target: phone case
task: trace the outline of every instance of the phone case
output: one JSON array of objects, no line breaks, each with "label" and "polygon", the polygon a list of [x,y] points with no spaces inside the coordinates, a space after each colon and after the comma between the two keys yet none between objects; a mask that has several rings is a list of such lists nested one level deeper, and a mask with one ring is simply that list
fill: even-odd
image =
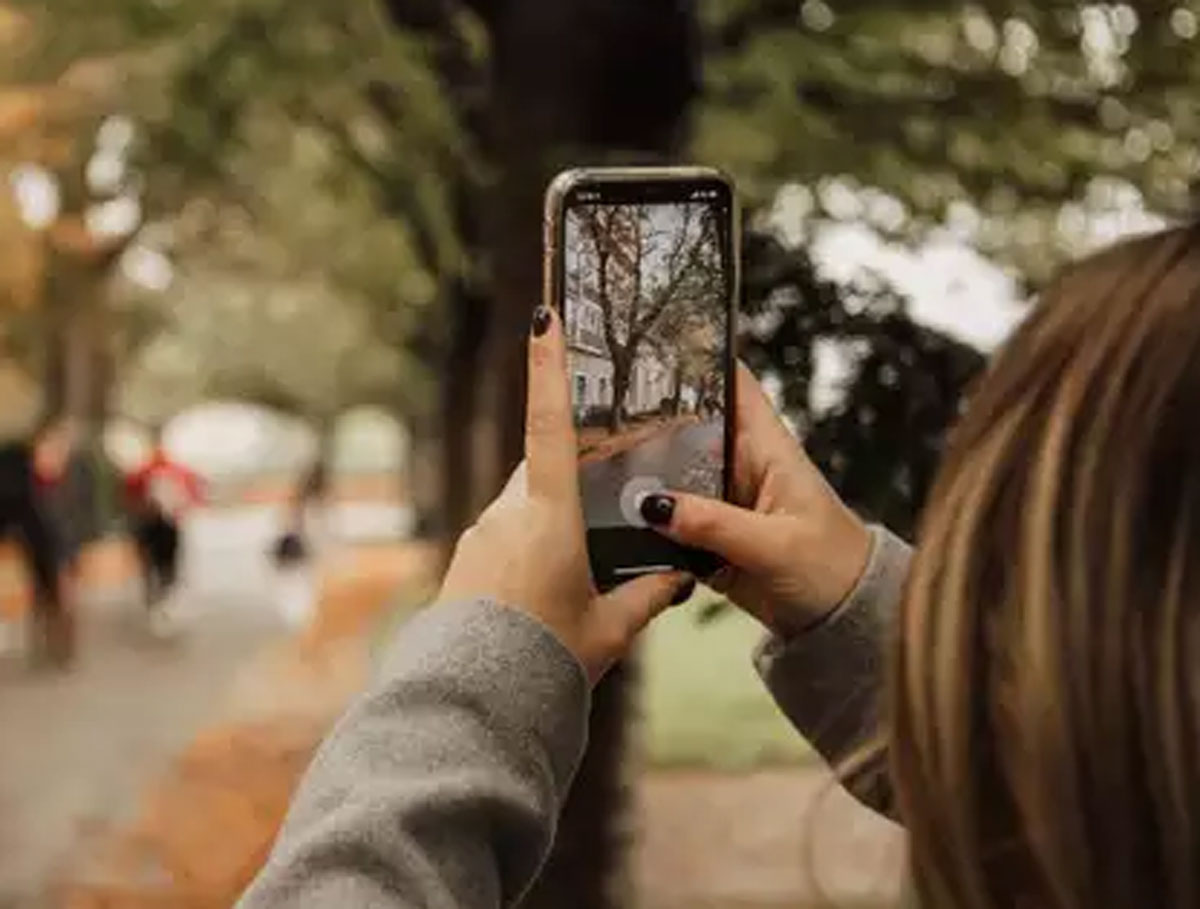
[{"label": "phone case", "polygon": [[[741,223],[740,212],[732,181],[718,169],[696,166],[674,167],[606,167],[573,169],[559,174],[548,187],[545,198],[544,221],[543,302],[559,311],[561,316],[563,240],[567,196],[580,185],[628,182],[657,182],[710,180],[722,183],[728,188],[730,203],[730,266],[732,273],[729,292],[726,347],[730,352],[726,365],[726,414],[733,414],[733,387],[736,358],[736,316],[741,284]],[[727,500],[731,497],[735,422],[730,416],[726,425],[724,484],[723,497]],[[602,590],[614,586],[616,580],[599,571],[593,555],[593,567],[596,583]],[[714,572],[722,564],[713,556],[706,568]]]}]

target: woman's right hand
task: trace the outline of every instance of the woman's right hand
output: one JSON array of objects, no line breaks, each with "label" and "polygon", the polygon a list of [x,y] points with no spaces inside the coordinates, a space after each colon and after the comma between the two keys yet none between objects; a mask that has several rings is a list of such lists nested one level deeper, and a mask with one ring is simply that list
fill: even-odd
[{"label": "woman's right hand", "polygon": [[865,568],[871,547],[870,534],[865,525],[838,497],[779,418],[753,374],[739,362],[736,379],[736,434],[733,504],[678,492],[652,495],[643,500],[640,512],[650,525],[673,540],[712,551],[729,563],[710,583],[777,634],[790,637],[819,622],[850,593]]}]

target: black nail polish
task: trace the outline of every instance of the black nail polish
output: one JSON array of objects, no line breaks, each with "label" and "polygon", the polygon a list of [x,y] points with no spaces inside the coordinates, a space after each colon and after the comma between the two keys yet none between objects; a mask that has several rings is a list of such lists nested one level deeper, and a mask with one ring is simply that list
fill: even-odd
[{"label": "black nail polish", "polygon": [[534,310],[532,321],[532,333],[536,338],[544,335],[549,328],[552,321],[552,315],[549,309],[545,305],[540,305]]},{"label": "black nail polish", "polygon": [[639,510],[642,517],[647,523],[653,526],[662,527],[668,526],[672,520],[675,507],[675,499],[669,495],[659,494],[652,494],[646,496],[641,502]]},{"label": "black nail polish", "polygon": [[681,583],[671,601],[671,605],[678,606],[688,601],[694,593],[696,588],[696,579],[689,578]]}]

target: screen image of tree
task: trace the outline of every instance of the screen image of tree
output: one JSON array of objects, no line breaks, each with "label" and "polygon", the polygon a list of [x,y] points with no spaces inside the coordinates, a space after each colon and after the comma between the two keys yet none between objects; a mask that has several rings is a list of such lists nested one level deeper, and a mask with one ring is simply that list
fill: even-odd
[{"label": "screen image of tree", "polygon": [[588,527],[645,526],[637,512],[641,497],[657,489],[673,489],[720,497],[723,481],[728,286],[722,239],[722,210],[711,203],[675,202],[670,203],[572,205],[566,213],[564,244],[564,311],[573,406],[579,437],[583,502]]}]

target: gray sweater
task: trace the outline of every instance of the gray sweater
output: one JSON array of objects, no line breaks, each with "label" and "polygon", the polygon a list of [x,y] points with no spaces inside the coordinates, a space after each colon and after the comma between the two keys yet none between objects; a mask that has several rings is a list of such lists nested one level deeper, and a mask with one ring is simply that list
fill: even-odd
[{"label": "gray sweater", "polygon": [[[411,620],[399,634],[375,684],[348,710],[319,750],[302,783],[271,856],[239,903],[241,909],[342,909],[488,909],[513,905],[533,882],[553,842],[557,816],[585,747],[590,690],[582,667],[552,633],[525,614],[491,601],[436,605]],[[835,762],[872,733],[881,675],[881,643],[899,599],[909,559],[908,547],[882,529],[874,529],[872,550],[865,573],[850,596],[821,625],[790,641],[769,640],[756,657],[758,668],[782,710],[828,761]]]}]

